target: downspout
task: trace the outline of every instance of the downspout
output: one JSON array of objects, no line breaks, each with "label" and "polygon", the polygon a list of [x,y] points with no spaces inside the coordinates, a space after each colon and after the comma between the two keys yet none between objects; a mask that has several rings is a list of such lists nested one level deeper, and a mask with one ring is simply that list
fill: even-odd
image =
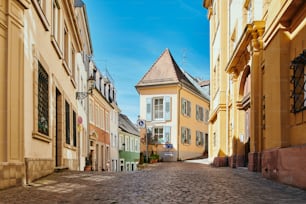
[{"label": "downspout", "polygon": [[181,102],[180,97],[180,93],[182,89],[182,87],[180,83],[179,86],[178,94],[177,105],[177,161],[181,160],[180,159],[179,155],[180,147],[179,149],[180,145],[180,100]]}]

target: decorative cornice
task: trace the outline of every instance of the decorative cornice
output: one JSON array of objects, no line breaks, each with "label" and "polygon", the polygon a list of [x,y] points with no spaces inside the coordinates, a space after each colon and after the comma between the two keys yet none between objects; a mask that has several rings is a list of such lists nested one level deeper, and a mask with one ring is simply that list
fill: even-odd
[{"label": "decorative cornice", "polygon": [[263,36],[265,29],[265,21],[253,21],[252,24],[247,24],[243,33],[226,67],[225,71],[229,74],[233,74],[232,78],[237,78],[241,72],[247,64],[253,54],[253,52],[257,52],[263,49]]}]

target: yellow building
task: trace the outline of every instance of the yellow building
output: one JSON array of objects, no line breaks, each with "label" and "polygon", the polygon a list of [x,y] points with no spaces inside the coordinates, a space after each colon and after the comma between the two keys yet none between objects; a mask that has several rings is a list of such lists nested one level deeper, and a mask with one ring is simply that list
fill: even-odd
[{"label": "yellow building", "polygon": [[[80,1],[64,0],[0,0],[0,6],[0,111],[0,189],[11,186],[25,184],[53,172],[55,167],[63,167],[75,170],[79,169],[79,151],[77,138],[77,121],[78,111],[76,96],[76,88],[78,84],[78,70],[76,64],[76,54],[85,51],[91,53],[91,48],[89,36],[86,37],[87,41],[83,41],[85,35],[89,33],[84,29],[82,37],[77,22],[83,19],[85,24],[87,23],[84,18],[77,18],[77,9],[83,4],[77,5],[73,4]],[[89,46],[84,50],[85,45]]]},{"label": "yellow building", "polygon": [[216,166],[228,165],[232,167],[247,166],[250,171],[261,171],[263,176],[277,180],[284,183],[306,188],[306,178],[305,174],[306,162],[305,158],[306,150],[306,102],[305,69],[306,47],[305,43],[306,39],[306,2],[302,0],[233,0],[224,2],[215,0],[203,0],[203,6],[208,9],[208,16],[210,23],[210,47],[211,93],[210,134],[211,138],[209,156]]},{"label": "yellow building", "polygon": [[209,100],[209,96],[193,77],[179,68],[168,49],[167,48],[138,83],[136,88],[140,96],[140,120],[143,121],[141,134],[141,151],[147,158],[154,154],[158,154],[160,160],[167,161],[171,161],[184,160],[201,156],[207,151],[208,127]]}]

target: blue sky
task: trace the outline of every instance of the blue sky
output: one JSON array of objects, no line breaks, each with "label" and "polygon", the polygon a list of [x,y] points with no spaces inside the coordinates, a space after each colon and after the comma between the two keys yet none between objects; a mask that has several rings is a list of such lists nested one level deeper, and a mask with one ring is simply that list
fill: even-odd
[{"label": "blue sky", "polygon": [[139,111],[139,96],[135,88],[135,86],[166,48],[168,47],[178,65],[193,76],[205,79],[209,79],[209,26],[207,18],[207,12],[202,6],[203,0],[157,0],[153,1],[145,0],[83,0],[86,5],[93,48],[94,59],[99,69],[103,72],[107,68],[114,81],[117,92],[117,100],[122,113],[128,116],[132,122],[136,122]]}]

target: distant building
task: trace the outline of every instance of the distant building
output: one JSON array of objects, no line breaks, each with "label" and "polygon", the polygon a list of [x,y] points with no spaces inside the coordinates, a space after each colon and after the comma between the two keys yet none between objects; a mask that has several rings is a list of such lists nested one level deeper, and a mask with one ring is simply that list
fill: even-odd
[{"label": "distant building", "polygon": [[139,162],[140,156],[140,137],[139,132],[137,128],[130,120],[126,115],[120,113],[119,118],[119,152],[120,162],[119,171],[133,171],[137,170],[137,166]]},{"label": "distant building", "polygon": [[140,96],[140,119],[145,122],[145,126],[141,132],[141,150],[146,159],[152,155],[158,154],[160,160],[169,161],[185,160],[202,156],[208,151],[208,128],[209,106],[209,97],[208,93],[204,88],[200,86],[197,80],[181,69],[179,67],[170,53],[169,49],[166,49],[152,66],[138,83],[136,88]]},{"label": "distant building", "polygon": [[306,166],[306,101],[305,70],[306,60],[306,1],[300,0],[241,0],[221,1],[203,0],[203,6],[208,9],[208,16],[210,23],[210,53],[211,91],[210,136],[209,157],[213,160],[214,165],[219,166],[228,165],[232,167],[247,166],[250,171],[259,171],[264,176],[288,184],[306,188],[306,182],[305,170]]},{"label": "distant building", "polygon": [[[93,62],[91,62],[90,67],[89,73],[95,78],[95,87],[92,94],[89,97],[89,155],[88,157],[92,159],[91,161],[92,165],[92,169],[96,171],[111,171],[112,167],[117,168],[116,164],[113,164],[114,161],[118,161],[118,153],[114,153],[119,149],[113,144],[117,142],[118,116],[119,109],[117,105],[116,89],[115,88],[114,83],[109,74],[103,73],[99,70]],[[111,151],[111,149],[115,149],[115,151]]]}]

